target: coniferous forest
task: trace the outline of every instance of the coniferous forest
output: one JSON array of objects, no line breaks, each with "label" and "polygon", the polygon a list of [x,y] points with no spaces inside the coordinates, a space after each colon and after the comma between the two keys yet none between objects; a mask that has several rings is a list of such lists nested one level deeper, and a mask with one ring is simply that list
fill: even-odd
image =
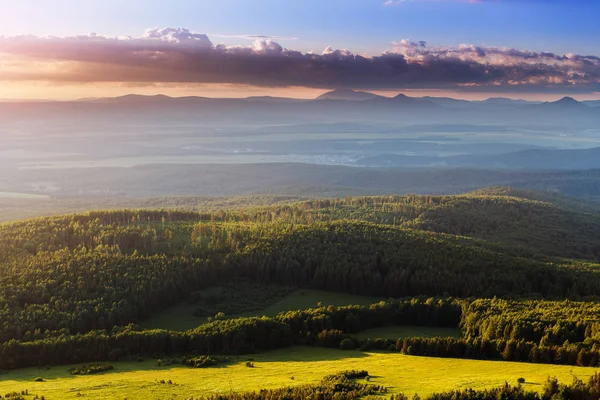
[{"label": "coniferous forest", "polygon": [[[109,364],[138,357],[174,360],[186,365],[206,368],[226,361],[228,356],[253,354],[291,346],[329,347],[347,351],[381,351],[418,356],[600,367],[600,215],[589,204],[549,194],[495,188],[457,196],[395,196],[324,199],[288,204],[206,212],[156,209],[105,211],[25,220],[0,225],[0,371],[28,367],[85,363],[78,371],[108,371]],[[213,399],[335,398],[350,399],[385,393],[386,388],[355,381],[367,377],[367,371],[328,376],[319,384],[248,394],[219,395]],[[261,306],[301,288],[387,299],[368,305],[322,306],[265,316],[228,316],[252,310],[251,297]],[[526,392],[522,387],[509,385],[490,391],[458,391],[439,394],[432,399],[505,399],[599,398],[597,375],[587,383],[579,381],[568,385],[549,380],[542,394]],[[194,313],[204,317],[195,329],[141,329],[147,319],[185,301],[200,304]],[[461,334],[456,337],[359,337],[358,333],[388,326],[454,327]],[[221,304],[201,294],[212,287],[234,284]],[[236,296],[235,282],[245,282],[245,292]]]},{"label": "coniferous forest", "polygon": [[600,15],[600,0],[106,0],[0,0],[0,400],[600,400]]}]

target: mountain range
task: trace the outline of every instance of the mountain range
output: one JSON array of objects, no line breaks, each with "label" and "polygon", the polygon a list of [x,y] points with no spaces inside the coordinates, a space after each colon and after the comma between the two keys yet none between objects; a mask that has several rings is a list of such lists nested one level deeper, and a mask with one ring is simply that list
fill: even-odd
[{"label": "mountain range", "polygon": [[443,125],[453,124],[506,125],[508,120],[512,126],[538,126],[574,128],[596,128],[600,122],[600,114],[596,109],[600,101],[579,102],[568,97],[555,102],[538,103],[500,98],[493,98],[483,101],[469,101],[449,98],[427,97],[409,97],[402,94],[394,97],[386,97],[366,92],[339,89],[324,94],[315,99],[300,99],[269,97],[230,98],[182,97],[129,95],[111,98],[87,99],[64,102],[51,101],[41,102],[0,102],[0,121],[28,121],[66,118],[71,122],[100,124],[111,123],[130,123],[137,120],[172,124],[179,123],[266,125],[284,125],[304,123],[318,123],[375,121],[379,123],[421,124],[425,122]]},{"label": "mountain range", "polygon": [[[59,168],[145,164],[150,163],[227,163],[292,162],[370,167],[529,169],[547,170],[600,168],[600,101],[578,101],[570,97],[551,102],[534,102],[501,98],[473,101],[439,97],[411,97],[401,94],[393,97],[339,88],[312,99],[299,99],[262,96],[237,99],[197,97],[142,96],[133,94],[111,98],[82,99],[77,101],[0,102],[0,147],[4,152],[0,160],[0,168],[9,171],[20,168]],[[55,181],[31,172],[26,180],[32,184]]]},{"label": "mountain range", "polygon": [[153,103],[170,101],[180,103],[203,103],[207,102],[230,103],[250,102],[283,103],[311,103],[317,100],[364,102],[366,104],[389,102],[418,104],[425,105],[437,105],[452,108],[461,108],[477,106],[504,107],[513,107],[539,105],[551,105],[565,107],[585,106],[590,107],[600,107],[600,100],[592,100],[578,101],[571,97],[564,97],[559,100],[552,102],[531,101],[498,97],[492,97],[485,100],[467,100],[448,97],[434,97],[430,96],[418,97],[410,97],[403,94],[399,94],[393,97],[384,96],[368,92],[343,88],[333,90],[320,95],[314,99],[304,99],[284,97],[260,96],[254,96],[243,98],[214,98],[194,96],[178,97],[172,97],[164,95],[142,95],[130,94],[118,97],[100,98],[85,98],[76,100],[76,102],[91,103]]}]

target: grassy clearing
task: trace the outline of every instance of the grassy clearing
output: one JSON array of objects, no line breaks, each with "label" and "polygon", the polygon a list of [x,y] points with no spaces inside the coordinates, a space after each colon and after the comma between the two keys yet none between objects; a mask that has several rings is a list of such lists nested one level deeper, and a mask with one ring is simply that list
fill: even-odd
[{"label": "grassy clearing", "polygon": [[197,306],[185,302],[167,309],[150,317],[150,318],[139,323],[140,326],[145,329],[165,329],[182,331],[194,328],[207,321],[207,317],[198,317],[193,315],[193,314]]},{"label": "grassy clearing", "polygon": [[456,328],[436,327],[412,326],[387,326],[389,327],[384,327],[367,330],[351,335],[354,337],[362,340],[379,338],[386,339],[394,339],[408,337],[424,337],[428,338],[439,337],[453,337],[457,338],[461,337],[460,331]]},{"label": "grassy clearing", "polygon": [[240,316],[252,316],[259,315],[274,316],[283,311],[302,310],[316,307],[320,304],[323,306],[365,305],[369,305],[384,299],[374,297],[353,295],[349,294],[339,293],[324,291],[303,289],[294,291],[279,301],[259,312],[241,314]]},{"label": "grassy clearing", "polygon": [[[274,316],[283,311],[299,310],[317,307],[320,302],[323,306],[332,305],[336,306],[349,305],[368,305],[382,300],[382,298],[369,297],[314,290],[294,290],[282,299],[263,309],[258,311],[251,311],[229,316],[227,317]],[[198,306],[185,302],[155,315],[148,319],[140,323],[141,327],[149,329],[159,328],[160,329],[183,330],[194,328],[201,324],[206,322],[207,317],[197,317],[192,315]]]},{"label": "grassy clearing", "polygon": [[[246,358],[240,358],[226,366],[202,369],[177,366],[158,367],[155,360],[140,362],[122,362],[114,363],[115,370],[94,375],[74,376],[68,373],[69,366],[54,367],[49,370],[34,368],[12,371],[2,375],[0,382],[0,393],[25,390],[51,398],[69,399],[81,397],[100,399],[134,399],[182,398],[234,391],[247,391],[318,382],[326,375],[348,369],[367,369],[372,377],[371,382],[390,387],[390,393],[405,393],[410,396],[417,392],[422,395],[458,388],[482,389],[501,385],[505,382],[516,384],[518,378],[522,377],[526,379],[525,388],[534,391],[540,390],[549,375],[569,384],[575,376],[585,380],[599,369],[565,366],[504,362],[449,359],[408,356],[392,353],[364,353],[331,349],[295,347],[252,356],[256,367],[248,368],[245,364]],[[42,377],[45,382],[34,382],[35,377]],[[159,382],[171,380],[172,384]]]}]

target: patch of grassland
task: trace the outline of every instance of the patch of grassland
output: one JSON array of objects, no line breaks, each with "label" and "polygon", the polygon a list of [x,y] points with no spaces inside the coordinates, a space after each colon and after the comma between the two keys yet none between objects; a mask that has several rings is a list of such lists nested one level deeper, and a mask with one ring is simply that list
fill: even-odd
[{"label": "patch of grassland", "polygon": [[288,311],[315,308],[320,305],[325,306],[333,305],[333,306],[356,305],[369,305],[384,299],[367,296],[362,296],[324,291],[303,289],[294,291],[279,301],[259,312],[247,313],[238,316],[252,316],[259,315],[274,316],[281,312]]},{"label": "patch of grassland", "polygon": [[[325,306],[332,305],[336,306],[349,305],[368,305],[382,300],[382,298],[369,297],[315,290],[302,289],[293,291],[281,299],[263,309],[255,311],[250,311],[232,315],[225,315],[228,317],[239,317],[260,316],[264,315],[272,317],[283,311],[298,310],[314,308],[320,303]],[[186,302],[180,304],[163,311],[140,323],[139,325],[144,328],[151,329],[185,330],[194,328],[207,321],[207,317],[199,316],[194,316],[194,312],[198,306]],[[217,292],[219,288],[211,288],[210,291]]]},{"label": "patch of grassland", "polygon": [[207,317],[199,317],[194,315],[197,306],[184,302],[175,306],[174,306],[154,315],[148,319],[139,323],[140,326],[145,329],[166,329],[180,331],[194,328],[207,321]]},{"label": "patch of grassland", "polygon": [[[68,373],[69,366],[54,367],[49,370],[31,368],[8,372],[0,379],[0,393],[25,390],[54,399],[71,399],[78,398],[143,400],[161,398],[182,398],[234,391],[251,391],[263,388],[272,388],[318,382],[326,375],[345,370],[366,369],[372,377],[370,383],[385,385],[390,388],[390,393],[404,393],[410,396],[417,392],[422,395],[454,389],[468,388],[481,389],[499,386],[507,382],[515,385],[520,377],[526,379],[525,388],[538,392],[549,375],[569,384],[575,376],[585,380],[596,372],[597,368],[490,361],[485,361],[407,356],[394,353],[366,353],[319,348],[294,347],[252,356],[255,368],[246,367],[246,358],[240,358],[227,365],[201,369],[178,366],[158,367],[155,360],[140,362],[114,362],[115,369],[98,375],[73,376]],[[35,377],[42,377],[45,382],[34,382]]]},{"label": "patch of grassland", "polygon": [[351,336],[361,340],[381,338],[384,339],[394,339],[408,337],[424,337],[428,338],[439,337],[453,337],[457,338],[461,337],[460,331],[456,328],[438,327],[412,326],[388,326],[368,330],[353,334]]}]

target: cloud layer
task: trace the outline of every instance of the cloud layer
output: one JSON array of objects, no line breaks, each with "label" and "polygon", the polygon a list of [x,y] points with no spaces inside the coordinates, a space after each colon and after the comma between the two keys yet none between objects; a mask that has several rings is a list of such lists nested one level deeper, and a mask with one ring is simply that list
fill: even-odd
[{"label": "cloud layer", "polygon": [[230,46],[213,43],[206,35],[183,29],[164,28],[147,30],[142,36],[110,38],[93,34],[73,37],[38,37],[32,36],[0,37],[0,79],[13,81],[24,80],[62,82],[187,83],[225,83],[272,87],[300,86],[318,88],[396,89],[433,88],[461,90],[555,92],[591,93],[600,91],[600,57],[569,54],[563,55],[506,48],[463,45],[452,47],[432,47],[423,42],[404,40],[393,43],[388,51],[376,56],[366,56],[328,47],[322,53],[308,53],[284,48],[272,39],[259,37],[249,46]]}]

